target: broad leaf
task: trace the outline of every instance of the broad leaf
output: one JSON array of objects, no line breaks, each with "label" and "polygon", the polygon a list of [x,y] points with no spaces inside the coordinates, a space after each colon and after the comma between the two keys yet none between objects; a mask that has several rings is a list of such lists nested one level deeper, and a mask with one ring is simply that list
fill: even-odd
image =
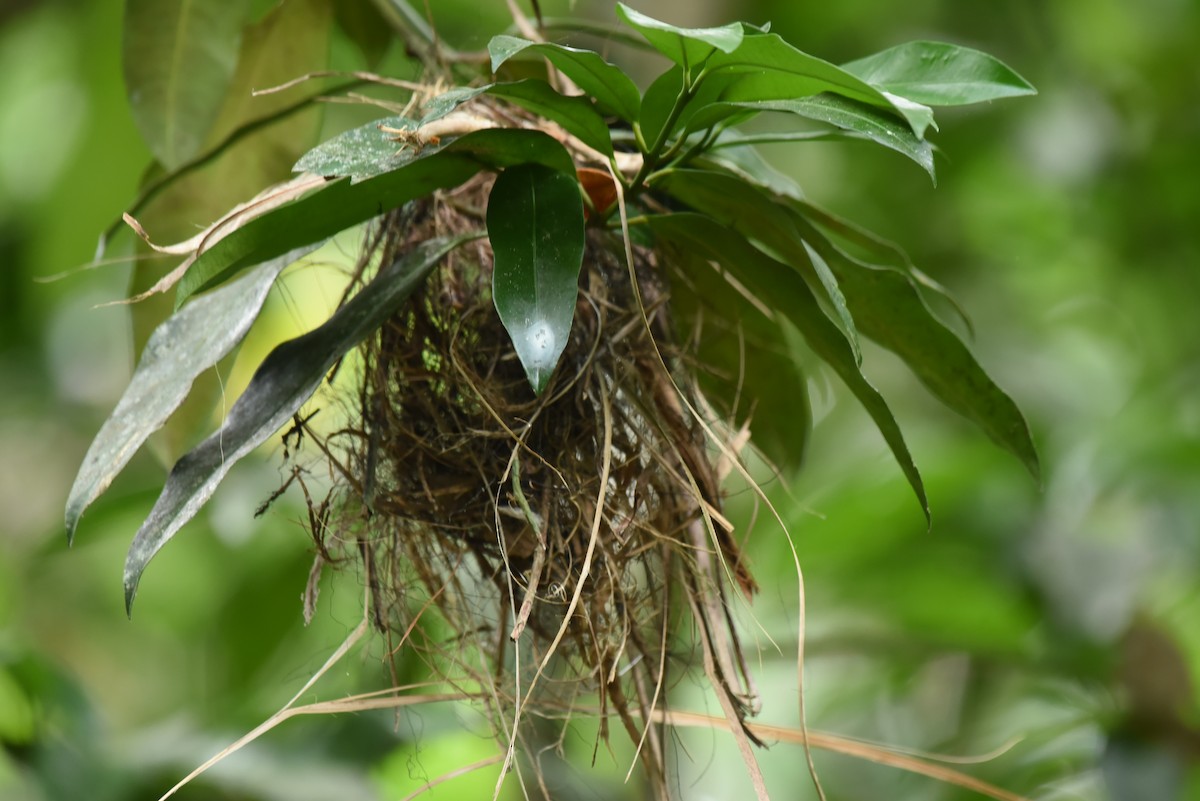
[{"label": "broad leaf", "polygon": [[578,183],[569,175],[535,163],[508,168],[497,178],[488,200],[487,225],[494,256],[493,293],[495,305],[535,392],[541,394],[569,339],[578,293],[578,280],[585,244],[583,206]]},{"label": "broad leaf", "polygon": [[992,56],[974,49],[938,42],[919,41],[907,43],[843,65],[845,69],[880,88],[922,104],[937,106],[963,105],[1003,98],[1036,94],[1036,89],[1008,66]]},{"label": "broad leaf", "polygon": [[270,261],[183,308],[161,324],[150,337],[131,380],[114,412],[105,422],[89,448],[68,497],[65,522],[69,544],[84,510],[108,487],[150,435],[161,427],[187,396],[196,377],[212,367],[234,348],[257,318],[264,301],[277,276],[287,266],[318,247],[312,244]]},{"label": "broad leaf", "polygon": [[699,66],[715,52],[732,53],[741,45],[745,35],[743,27],[739,22],[716,28],[680,28],[649,17],[619,2],[617,6],[618,15],[631,27],[640,32],[652,46],[689,73],[695,67]]},{"label": "broad leaf", "polygon": [[465,238],[441,239],[420,243],[408,255],[383,267],[371,281],[316,330],[277,346],[257,370],[246,390],[235,402],[221,428],[177,462],[151,512],[135,536],[125,561],[124,582],[127,611],[131,608],[141,575],[151,559],[206,503],[231,467],[288,422],[320,385],[327,371],[350,349],[385,322],[407,299],[436,264]]},{"label": "broad leaf", "polygon": [[133,117],[141,134],[160,163],[170,170],[182,164],[199,151],[221,106],[236,64],[244,15],[243,4],[234,0],[199,2],[192,0],[127,0],[123,36],[123,71]]},{"label": "broad leaf", "polygon": [[[332,182],[327,187],[244,224],[203,251],[179,283],[176,304],[181,304],[193,294],[222,282],[248,266],[264,261],[294,248],[320,240],[440,188],[459,185],[485,167],[500,168],[522,163],[540,163],[573,175],[575,166],[561,144],[542,132],[516,129],[489,129],[466,134],[445,145],[427,148],[406,165],[355,184],[345,180]],[[355,169],[354,154],[347,150],[348,163],[336,164],[348,173]]]},{"label": "broad leaf", "polygon": [[796,228],[788,208],[775,202],[756,188],[734,177],[710,171],[698,170],[673,170],[665,173],[654,183],[654,187],[670,194],[678,201],[735,230],[744,236],[758,241],[770,248],[803,277],[813,292],[820,294],[831,309],[853,352],[856,365],[861,365],[861,353],[856,326],[836,279],[822,259],[813,257]]},{"label": "broad leaf", "polygon": [[649,216],[648,223],[656,235],[715,260],[760,300],[768,299],[770,306],[786,316],[800,331],[811,349],[840,376],[867,411],[885,439],[919,501],[928,523],[931,517],[922,479],[913,461],[900,429],[885,400],[862,374],[845,336],[821,310],[809,287],[792,268],[772,258],[753,246],[741,235],[706,216],[690,213]]},{"label": "broad leaf", "polygon": [[493,73],[501,64],[520,53],[527,52],[545,57],[587,95],[594,99],[600,110],[631,122],[637,119],[640,102],[640,94],[635,84],[622,70],[606,61],[594,52],[550,43],[541,43],[506,35],[493,37],[488,46]]},{"label": "broad leaf", "polygon": [[817,250],[837,276],[860,330],[867,336],[898,355],[939,400],[977,425],[996,443],[1016,456],[1036,479],[1039,475],[1039,460],[1026,422],[1015,402],[992,381],[961,340],[932,314],[910,277],[895,269],[865,264],[850,257],[797,215],[797,222],[805,239]]},{"label": "broad leaf", "polygon": [[929,109],[910,103],[898,106],[878,89],[842,68],[799,50],[774,33],[747,36],[740,49],[730,54],[718,53],[711,58],[706,69],[706,75],[734,74],[742,77],[724,90],[720,99],[727,102],[783,101],[809,97],[828,92],[881,108],[906,120],[916,135],[921,137],[933,118]]}]

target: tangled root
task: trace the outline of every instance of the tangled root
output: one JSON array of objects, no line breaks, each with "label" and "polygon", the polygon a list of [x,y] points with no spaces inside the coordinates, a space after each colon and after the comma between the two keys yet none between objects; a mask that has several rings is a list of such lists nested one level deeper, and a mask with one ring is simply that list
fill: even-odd
[{"label": "tangled root", "polygon": [[[733,585],[749,598],[757,588],[722,515],[718,478],[695,410],[700,404],[674,334],[668,291],[656,252],[635,246],[632,268],[622,256],[624,244],[605,231],[590,228],[571,337],[547,389],[535,397],[491,301],[491,251],[483,238],[454,252],[364,348],[364,369],[355,424],[328,437],[325,448],[347,453],[346,516],[363,522],[343,527],[367,570],[377,625],[419,652],[445,680],[487,688],[499,738],[526,741],[517,721],[528,697],[567,705],[580,692],[598,692],[603,739],[613,714],[638,746],[647,781],[665,796],[664,739],[651,714],[668,687],[700,656],[718,694],[725,694],[740,718],[757,711],[758,702],[727,607]],[[490,178],[483,177],[389,215],[369,243],[387,263],[429,238],[479,229]]]}]

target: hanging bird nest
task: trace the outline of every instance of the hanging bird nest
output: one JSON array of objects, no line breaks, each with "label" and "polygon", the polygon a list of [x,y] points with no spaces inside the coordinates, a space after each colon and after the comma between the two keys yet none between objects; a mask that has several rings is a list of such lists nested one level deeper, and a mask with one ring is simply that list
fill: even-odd
[{"label": "hanging bird nest", "polygon": [[[715,452],[696,409],[704,409],[677,338],[660,254],[635,245],[629,264],[621,238],[601,228],[590,228],[570,340],[547,388],[535,396],[491,299],[492,251],[484,238],[455,250],[363,349],[363,375],[355,424],[329,438],[325,449],[346,451],[349,519],[368,521],[345,528],[367,571],[376,624],[422,654],[440,676],[489,688],[484,695],[512,706],[533,697],[564,704],[580,691],[598,692],[603,734],[611,711],[635,741],[647,740],[642,755],[650,781],[663,781],[662,737],[649,723],[666,687],[696,660],[687,643],[698,649],[711,679],[733,700],[739,719],[758,705],[727,608],[731,591],[753,595],[756,585],[723,515]],[[492,177],[481,176],[452,191],[435,194],[384,218],[364,254],[388,263],[427,239],[479,229]],[[434,610],[440,626],[416,620]],[[494,710],[510,721],[513,709]]]}]

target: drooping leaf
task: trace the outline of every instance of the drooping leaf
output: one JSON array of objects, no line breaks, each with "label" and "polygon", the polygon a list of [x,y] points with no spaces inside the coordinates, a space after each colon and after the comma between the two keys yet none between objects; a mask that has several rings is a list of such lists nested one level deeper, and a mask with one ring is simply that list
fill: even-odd
[{"label": "drooping leaf", "polygon": [[876,107],[846,99],[835,95],[826,94],[799,100],[756,103],[755,108],[767,111],[786,112],[839,127],[904,155],[922,167],[936,186],[936,177],[932,144],[915,136],[909,128],[891,115],[882,112]]},{"label": "drooping leaf", "polygon": [[[204,139],[200,158],[219,153],[206,164],[161,187],[138,217],[159,241],[184,240],[197,233],[197,223],[221,218],[230,208],[256,196],[261,189],[289,178],[291,163],[314,144],[319,133],[321,109],[313,102],[284,119],[275,114],[293,107],[297,98],[305,98],[317,86],[297,87],[284,92],[254,97],[254,89],[275,85],[298,75],[327,68],[334,0],[293,0],[275,5],[256,22],[246,27],[240,39],[236,68],[218,112]],[[164,464],[169,465],[205,430],[223,391],[215,371],[199,375],[186,401],[153,437],[150,446]],[[135,352],[140,352],[151,333],[172,310],[170,295],[157,295],[131,306]],[[162,260],[139,244],[137,261],[131,279],[131,290],[134,295],[156,284],[163,277]],[[220,145],[248,125],[254,126],[229,146]]]},{"label": "drooping leaf", "polygon": [[267,295],[282,269],[315,249],[319,245],[309,245],[262,264],[244,276],[196,300],[167,319],[152,333],[130,382],[118,404],[89,447],[67,500],[65,520],[69,544],[83,512],[110,484],[152,433],[160,428],[186,398],[196,377],[216,364],[238,344],[258,316]]},{"label": "drooping leaf", "polygon": [[931,312],[911,278],[900,270],[870,265],[852,258],[797,215],[797,223],[806,241],[810,242],[835,273],[861,331],[867,336],[898,355],[939,400],[974,423],[997,444],[1017,457],[1035,479],[1039,476],[1039,460],[1027,423],[1016,404],[985,372],[962,341]]},{"label": "drooping leaf", "polygon": [[847,310],[843,323],[852,318],[852,328],[899,355],[938,399],[980,427],[997,444],[1014,454],[1036,478],[1038,474],[1038,458],[1026,423],[1015,403],[990,379],[961,340],[930,311],[910,273],[890,267],[866,264],[850,256],[822,233],[801,211],[812,206],[789,198],[777,200],[735,178],[705,171],[675,170],[663,175],[654,185],[688,205],[768,247],[816,287],[813,271],[839,311]]},{"label": "drooping leaf", "polygon": [[493,72],[506,61],[520,53],[528,52],[543,56],[548,60],[587,95],[593,98],[600,109],[607,114],[613,114],[629,122],[637,120],[640,103],[640,94],[635,84],[622,70],[606,61],[594,52],[556,44],[535,42],[507,35],[493,37],[488,46]]},{"label": "drooping leaf", "polygon": [[[250,221],[201,252],[176,289],[176,304],[181,304],[193,294],[228,279],[242,269],[308,243],[318,241],[432,191],[460,184],[484,168],[501,168],[522,163],[540,163],[573,175],[575,165],[561,144],[542,132],[522,129],[487,129],[463,135],[450,143],[426,148],[405,165],[356,184],[344,180],[330,182],[327,187]],[[327,165],[347,175],[360,167],[355,152],[347,148],[345,162],[337,163],[332,157]]]},{"label": "drooping leaf", "polygon": [[[917,138],[908,126],[899,119],[875,107],[829,94],[795,100],[763,101],[730,103],[720,102],[711,104],[698,111],[689,122],[689,127],[697,130],[707,128],[738,113],[784,112],[836,126],[857,138],[870,140],[904,155],[923,167],[936,185],[936,178],[932,146],[927,141]],[[774,136],[771,141],[784,141],[784,136]]]},{"label": "drooping leaf", "polygon": [[821,310],[814,296],[797,272],[753,246],[740,234],[703,215],[691,213],[651,215],[647,221],[655,234],[684,247],[690,247],[717,261],[735,278],[760,299],[769,299],[771,307],[783,314],[799,329],[811,349],[839,375],[869,414],[886,441],[918,499],[927,521],[931,520],[929,507],[922,479],[913,461],[900,429],[885,400],[862,374],[844,334]]},{"label": "drooping leaf", "polygon": [[759,241],[771,249],[804,278],[812,292],[823,297],[826,306],[831,310],[852,350],[856,365],[861,365],[861,351],[856,326],[836,279],[822,259],[813,256],[798,232],[788,209],[754,187],[734,177],[711,171],[679,169],[664,172],[654,183],[654,188],[667,192],[680,202],[749,238]]},{"label": "drooping leaf", "polygon": [[853,73],[798,49],[775,34],[757,34],[747,37],[735,53],[716,53],[709,61],[706,73],[717,76],[729,74],[741,77],[723,90],[720,100],[727,102],[788,101],[829,93],[880,108],[907,121],[916,137],[923,137],[925,130],[932,122],[932,113],[929,109],[910,102],[898,105],[879,90]]},{"label": "drooping leaf", "polygon": [[316,330],[277,346],[259,367],[245,391],[235,402],[220,429],[176,462],[151,512],[135,536],[125,561],[124,582],[127,611],[131,608],[141,576],[150,560],[206,503],[232,466],[284,425],[316,390],[333,364],[397,310],[434,267],[448,253],[466,238],[437,238],[420,243],[404,257],[384,266],[372,280]]},{"label": "drooping leaf", "polygon": [[641,33],[652,46],[686,71],[699,66],[715,52],[731,53],[738,49],[745,35],[743,27],[739,22],[713,28],[682,28],[654,19],[618,2],[617,12],[624,22]]},{"label": "drooping leaf", "polygon": [[721,269],[691,251],[675,249],[665,261],[671,271],[671,307],[681,338],[696,350],[697,378],[708,400],[724,413],[735,427],[749,423],[754,445],[779,469],[794,469],[802,463],[811,431],[812,417],[805,378],[787,345],[787,336],[779,317],[753,303],[729,282]]},{"label": "drooping leaf", "polygon": [[199,2],[192,0],[128,0],[125,9],[123,37],[123,71],[133,117],[142,136],[160,163],[168,169],[176,168],[198,152],[220,108],[236,64],[244,15],[243,4],[234,0]]},{"label": "drooping leaf", "polygon": [[847,63],[843,67],[871,84],[916,102],[933,106],[948,106],[970,104],[1002,98],[1036,94],[1036,89],[1026,80],[994,56],[973,49],[940,42],[918,41],[903,44],[861,59]]},{"label": "drooping leaf", "polygon": [[541,394],[569,339],[578,293],[578,279],[585,243],[583,206],[577,182],[570,176],[542,165],[530,164],[511,167],[498,176],[488,200],[487,225],[495,260],[493,276],[493,296],[497,311],[512,340],[533,389]]}]

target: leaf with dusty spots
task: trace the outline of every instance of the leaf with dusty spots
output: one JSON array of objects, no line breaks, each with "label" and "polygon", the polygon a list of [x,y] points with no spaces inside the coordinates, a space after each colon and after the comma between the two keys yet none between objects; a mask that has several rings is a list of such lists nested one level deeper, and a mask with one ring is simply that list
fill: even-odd
[{"label": "leaf with dusty spots", "polygon": [[327,182],[326,187],[247,222],[200,253],[181,280],[176,291],[176,304],[182,304],[193,294],[228,280],[241,270],[293,248],[322,239],[438,189],[459,185],[484,168],[500,168],[523,163],[541,163],[563,172],[575,172],[571,157],[559,142],[539,131],[519,129],[488,129],[466,134],[448,144],[426,149],[404,166],[354,184],[346,180]]},{"label": "leaf with dusty spots", "polygon": [[124,578],[126,605],[130,610],[142,574],[150,560],[209,499],[232,466],[282,427],[317,389],[333,364],[397,310],[440,260],[466,238],[426,240],[402,258],[382,268],[374,279],[316,330],[277,346],[258,368],[246,390],[233,405],[221,428],[176,463],[155,505],[137,533],[126,558]]},{"label": "leaf with dusty spots", "polygon": [[532,387],[539,394],[545,387],[568,341],[574,316],[585,241],[583,206],[578,183],[573,176],[542,165],[528,164],[506,169],[497,179],[489,197],[487,213],[488,232],[495,257],[493,296],[499,316],[510,336]]},{"label": "leaf with dusty spots", "polygon": [[168,169],[177,167],[199,151],[220,109],[236,65],[244,13],[243,4],[234,0],[128,0],[125,11],[123,47],[123,70],[131,109],[137,126],[157,159]]},{"label": "leaf with dusty spots", "polygon": [[236,346],[255,321],[277,276],[285,267],[318,247],[312,244],[265,263],[234,282],[196,300],[160,324],[149,339],[132,378],[115,410],[102,426],[86,454],[67,501],[66,526],[69,543],[85,509],[111,484],[148,437],[161,427],[186,398],[197,376],[214,366]]}]

